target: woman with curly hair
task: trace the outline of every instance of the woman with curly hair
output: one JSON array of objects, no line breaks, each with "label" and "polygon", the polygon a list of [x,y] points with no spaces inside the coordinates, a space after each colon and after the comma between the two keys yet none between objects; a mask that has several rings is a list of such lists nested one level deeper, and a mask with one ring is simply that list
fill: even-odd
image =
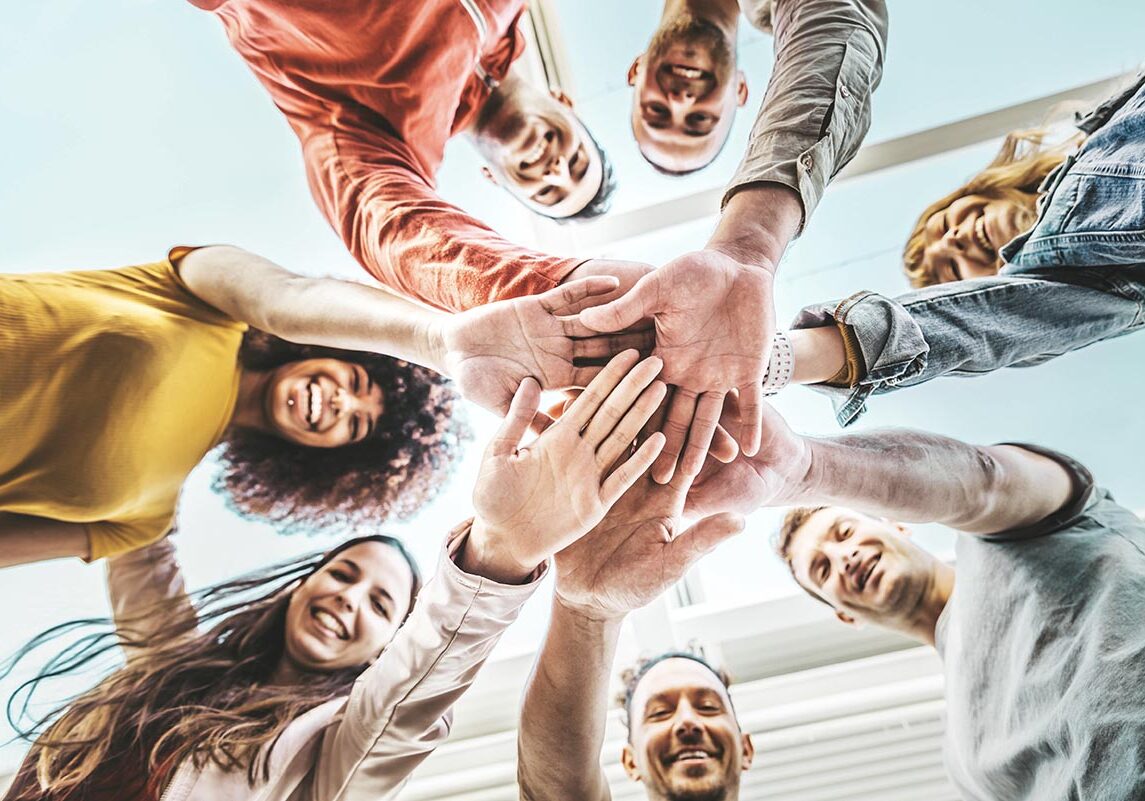
[{"label": "woman with curly hair", "polygon": [[465,427],[452,421],[457,396],[442,376],[454,377],[462,395],[503,414],[520,380],[533,375],[547,390],[582,384],[598,372],[601,359],[624,345],[625,338],[596,338],[560,313],[616,288],[615,278],[590,278],[541,295],[498,303],[454,316],[430,310],[381,290],[335,279],[300,277],[237,247],[214,246],[196,249],[178,248],[163,262],[113,270],[0,276],[0,433],[0,567],[62,556],[98,559],[153,543],[170,530],[181,484],[202,457],[220,443],[223,471],[215,484],[240,512],[285,526],[312,528],[335,522],[348,529],[410,514],[434,495],[446,475]]},{"label": "woman with curly hair", "polygon": [[517,446],[537,410],[541,392],[536,381],[525,379],[512,402],[508,417],[484,454],[473,497],[476,516],[450,531],[435,574],[421,589],[416,566],[397,540],[377,535],[350,540],[327,553],[308,556],[187,595],[169,539],[108,561],[114,621],[82,621],[58,627],[36,638],[0,669],[2,678],[34,650],[67,634],[75,638],[18,689],[8,704],[9,718],[27,716],[29,704],[47,680],[97,666],[123,648],[127,661],[70,704],[19,730],[34,743],[5,799],[9,801],[303,801],[389,797],[449,733],[451,706],[468,687],[500,636],[541,582],[547,558],[585,535],[650,466],[664,442],[656,432],[633,453],[629,446],[666,394],[658,361],[627,352],[612,360],[561,420],[521,451]]}]

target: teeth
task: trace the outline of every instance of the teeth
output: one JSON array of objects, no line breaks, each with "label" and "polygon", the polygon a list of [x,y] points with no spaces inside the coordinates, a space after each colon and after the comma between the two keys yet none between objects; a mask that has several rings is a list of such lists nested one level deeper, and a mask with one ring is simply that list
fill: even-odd
[{"label": "teeth", "polygon": [[708,758],[708,754],[706,752],[698,751],[692,751],[688,752],[683,752],[677,756],[676,761],[692,759],[704,759]]},{"label": "teeth", "polygon": [[540,136],[531,151],[524,156],[523,161],[529,164],[533,164],[543,156],[546,148],[547,142],[543,136]]},{"label": "teeth", "polygon": [[693,79],[699,79],[703,77],[703,71],[696,68],[686,67],[677,65],[672,68],[674,73],[682,77]]},{"label": "teeth", "polygon": [[314,614],[315,619],[325,628],[329,630],[341,639],[345,639],[346,635],[343,626],[334,616],[322,610],[316,610]]},{"label": "teeth", "polygon": [[316,423],[321,416],[322,400],[322,396],[321,389],[317,382],[313,382],[308,385],[309,397],[308,422],[312,424]]}]

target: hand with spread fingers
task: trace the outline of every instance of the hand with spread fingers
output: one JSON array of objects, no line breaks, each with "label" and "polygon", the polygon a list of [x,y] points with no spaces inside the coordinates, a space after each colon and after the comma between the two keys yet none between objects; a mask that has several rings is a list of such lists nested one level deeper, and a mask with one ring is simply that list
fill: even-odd
[{"label": "hand with spread fingers", "polygon": [[678,472],[668,484],[660,485],[647,476],[639,478],[594,529],[556,555],[556,602],[589,618],[613,618],[620,617],[651,602],[682,577],[696,561],[726,539],[740,532],[745,524],[739,514],[723,513],[704,518],[685,531],[680,532],[680,518],[690,480]]},{"label": "hand with spread fingers", "polygon": [[601,334],[580,323],[575,314],[586,305],[610,296],[620,284],[614,277],[598,276],[558,286],[546,293],[493,303],[443,318],[430,338],[439,343],[441,369],[455,381],[464,397],[500,415],[506,414],[517,389],[526,378],[534,378],[545,391],[587,386],[611,357],[629,348],[650,351],[655,338],[652,330]]},{"label": "hand with spread fingers", "polygon": [[541,390],[535,379],[525,379],[515,395],[507,417],[485,453],[473,497],[476,518],[465,553],[466,564],[481,564],[480,574],[504,581],[521,580],[552,554],[568,546],[601,521],[607,511],[649,467],[663,445],[663,435],[655,433],[630,454],[630,447],[663,398],[667,388],[657,377],[663,364],[656,357],[639,361],[639,354],[629,349],[610,361],[571,405],[559,421],[548,428],[532,443],[522,448],[519,442],[536,414]]},{"label": "hand with spread fingers", "polygon": [[771,265],[746,265],[717,250],[703,250],[677,258],[641,279],[628,293],[613,301],[583,310],[578,319],[589,329],[600,332],[620,332],[631,328],[647,317],[655,321],[656,354],[664,360],[663,380],[676,387],[665,423],[666,447],[652,469],[655,480],[665,483],[673,476],[679,456],[679,470],[692,477],[701,469],[718,422],[725,394],[738,389],[743,416],[739,444],[748,456],[755,454],[759,446],[763,400],[762,387],[771,340],[775,330],[772,295],[773,281]]}]

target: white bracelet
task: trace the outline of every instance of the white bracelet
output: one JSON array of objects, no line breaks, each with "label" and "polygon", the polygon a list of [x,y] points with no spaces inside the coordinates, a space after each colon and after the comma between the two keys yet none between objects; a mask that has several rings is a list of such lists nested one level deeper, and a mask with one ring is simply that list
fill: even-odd
[{"label": "white bracelet", "polygon": [[764,397],[776,395],[791,382],[794,371],[794,357],[793,350],[789,337],[781,330],[774,335],[770,357],[762,388]]}]

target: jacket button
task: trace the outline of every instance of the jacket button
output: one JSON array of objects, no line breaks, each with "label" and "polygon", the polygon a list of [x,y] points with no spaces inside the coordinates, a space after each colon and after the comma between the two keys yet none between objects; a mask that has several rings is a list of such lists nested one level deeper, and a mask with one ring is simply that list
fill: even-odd
[{"label": "jacket button", "polygon": [[844,84],[840,86],[840,93],[843,98],[850,98],[851,93],[847,86]]},{"label": "jacket button", "polygon": [[809,154],[805,154],[800,157],[800,162],[805,169],[809,171],[813,169],[814,165],[814,161],[813,157]]}]

